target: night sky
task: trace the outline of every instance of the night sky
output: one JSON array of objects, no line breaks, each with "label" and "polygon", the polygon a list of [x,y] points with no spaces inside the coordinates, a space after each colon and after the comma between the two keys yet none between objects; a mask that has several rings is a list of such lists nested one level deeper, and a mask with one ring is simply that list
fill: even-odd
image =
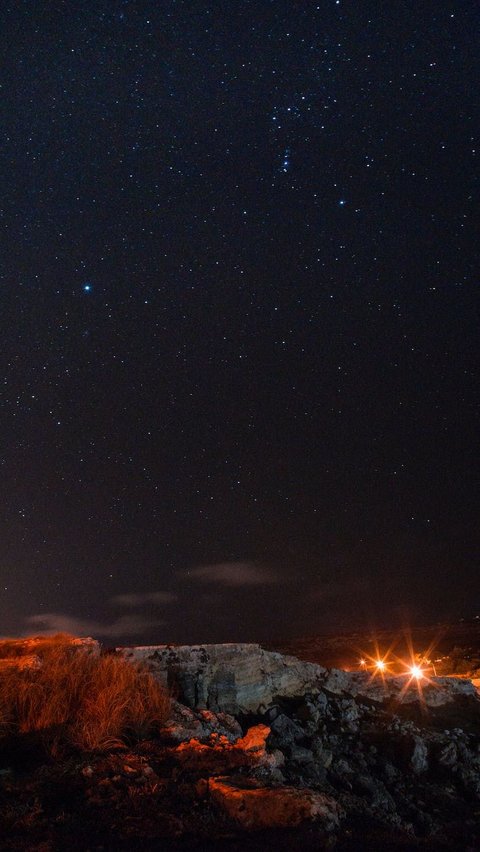
[{"label": "night sky", "polygon": [[43,2],[5,0],[2,6],[0,257],[0,635],[63,629],[113,642],[254,641],[407,619],[413,623],[470,615],[479,592],[479,335],[477,178],[479,111],[478,4],[466,1],[304,0],[95,0]]}]

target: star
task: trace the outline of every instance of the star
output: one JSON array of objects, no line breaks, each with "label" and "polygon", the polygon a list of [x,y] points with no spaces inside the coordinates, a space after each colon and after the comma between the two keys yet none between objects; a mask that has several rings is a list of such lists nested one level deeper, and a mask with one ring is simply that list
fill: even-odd
[{"label": "star", "polygon": [[290,149],[286,147],[283,157],[282,166],[282,170],[284,173],[288,172],[288,171],[290,167]]}]

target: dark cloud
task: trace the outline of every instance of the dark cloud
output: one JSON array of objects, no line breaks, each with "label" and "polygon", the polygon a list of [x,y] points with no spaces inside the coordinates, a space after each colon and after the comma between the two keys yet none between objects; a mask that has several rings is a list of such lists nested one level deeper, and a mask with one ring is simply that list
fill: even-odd
[{"label": "dark cloud", "polygon": [[50,634],[60,632],[64,632],[83,637],[89,636],[98,637],[124,637],[141,635],[166,623],[161,619],[150,619],[138,614],[133,615],[129,614],[124,615],[109,624],[87,619],[79,618],[65,614],[52,612],[50,613],[38,614],[25,618],[30,630],[24,632],[31,633],[33,628],[37,634]]},{"label": "dark cloud", "polygon": [[110,598],[110,603],[117,606],[132,607],[137,607],[147,605],[154,605],[159,606],[165,604],[171,603],[177,600],[177,596],[171,592],[161,591],[156,592],[142,593],[120,594]]},{"label": "dark cloud", "polygon": [[242,562],[224,562],[201,566],[195,568],[189,571],[189,576],[201,582],[217,584],[230,587],[238,587],[253,586],[271,584],[278,582],[278,577],[271,569],[253,562]]}]

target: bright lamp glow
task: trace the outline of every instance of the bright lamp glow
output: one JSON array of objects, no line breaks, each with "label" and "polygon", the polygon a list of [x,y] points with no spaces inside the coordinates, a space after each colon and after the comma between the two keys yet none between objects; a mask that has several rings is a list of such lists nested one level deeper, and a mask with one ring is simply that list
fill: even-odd
[{"label": "bright lamp glow", "polygon": [[421,679],[423,677],[423,673],[422,669],[418,666],[414,665],[410,667],[410,672],[411,676],[417,679]]}]

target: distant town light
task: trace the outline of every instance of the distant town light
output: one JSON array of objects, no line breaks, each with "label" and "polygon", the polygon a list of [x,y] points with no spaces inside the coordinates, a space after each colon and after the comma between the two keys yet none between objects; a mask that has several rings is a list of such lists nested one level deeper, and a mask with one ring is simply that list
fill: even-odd
[{"label": "distant town light", "polygon": [[411,676],[417,679],[419,679],[423,678],[424,674],[422,669],[418,666],[414,665],[410,667],[410,672]]}]

